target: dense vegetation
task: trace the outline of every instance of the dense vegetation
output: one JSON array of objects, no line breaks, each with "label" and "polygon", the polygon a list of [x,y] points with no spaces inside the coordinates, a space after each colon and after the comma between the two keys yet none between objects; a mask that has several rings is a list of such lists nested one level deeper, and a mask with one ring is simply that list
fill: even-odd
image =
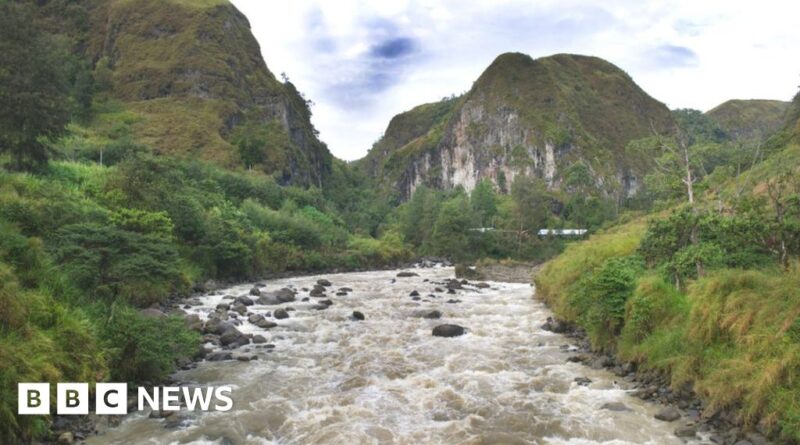
[{"label": "dense vegetation", "polygon": [[[800,249],[800,183],[797,179],[796,144],[783,145],[796,124],[788,121],[785,129],[744,154],[752,159],[737,172],[735,159],[742,143],[715,137],[699,116],[684,112],[683,126],[687,133],[687,151],[692,157],[688,169],[698,172],[694,202],[687,202],[687,185],[668,169],[653,173],[674,184],[659,190],[660,211],[600,232],[584,242],[568,246],[564,253],[546,264],[535,279],[538,295],[549,302],[558,316],[584,327],[595,349],[617,352],[620,357],[668,374],[676,388],[689,383],[706,402],[708,411],[732,410],[747,428],[758,426],[787,442],[800,441],[800,389],[798,327],[800,323],[799,263]],[[710,165],[708,147],[721,144],[725,156],[713,171],[702,171],[702,165]],[[760,146],[775,147],[772,153],[759,153]]]}]

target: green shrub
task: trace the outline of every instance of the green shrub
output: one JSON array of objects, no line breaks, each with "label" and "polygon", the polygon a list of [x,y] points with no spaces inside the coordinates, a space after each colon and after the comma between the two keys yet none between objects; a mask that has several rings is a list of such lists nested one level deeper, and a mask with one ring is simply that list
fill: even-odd
[{"label": "green shrub", "polygon": [[685,296],[658,276],[648,276],[638,280],[637,286],[633,294],[628,301],[626,307],[624,327],[621,333],[621,344],[627,346],[631,346],[643,341],[659,327],[672,325],[673,321],[679,321],[688,318],[689,304]]},{"label": "green shrub", "polygon": [[637,279],[644,272],[644,263],[639,256],[631,256],[611,258],[607,260],[599,267],[586,275],[571,289],[567,302],[579,312],[578,322],[585,328],[594,346],[601,349],[613,347],[613,343],[621,330],[625,319],[625,310],[627,301],[635,288]]},{"label": "green shrub", "polygon": [[114,305],[102,330],[102,338],[110,352],[110,376],[113,381],[136,382],[158,382],[174,370],[177,359],[193,357],[198,351],[200,343],[200,334],[188,329],[182,317],[173,317],[155,318],[142,316],[136,309],[123,305]]}]

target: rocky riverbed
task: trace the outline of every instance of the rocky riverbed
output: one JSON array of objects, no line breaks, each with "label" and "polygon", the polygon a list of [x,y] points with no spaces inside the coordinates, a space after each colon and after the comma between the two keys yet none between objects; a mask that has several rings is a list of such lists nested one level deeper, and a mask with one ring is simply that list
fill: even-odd
[{"label": "rocky riverbed", "polygon": [[530,284],[458,281],[448,266],[280,279],[227,288],[181,302],[189,323],[204,333],[206,356],[201,362],[184,364],[184,369],[174,375],[176,381],[188,386],[233,385],[234,408],[228,412],[133,413],[124,418],[118,426],[87,440],[89,444],[151,443],[256,444],[394,443],[403,444],[654,444],[713,443],[714,432],[692,420],[692,406],[668,412],[657,396],[643,401],[634,370],[617,363],[587,366],[600,359],[585,352],[583,340],[572,331],[548,325],[549,310],[534,298]]}]

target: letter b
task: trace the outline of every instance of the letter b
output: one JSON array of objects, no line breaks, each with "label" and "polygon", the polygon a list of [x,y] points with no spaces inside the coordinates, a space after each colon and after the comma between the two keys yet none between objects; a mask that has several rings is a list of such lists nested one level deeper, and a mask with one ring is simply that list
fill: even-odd
[{"label": "letter b", "polygon": [[18,383],[18,414],[23,415],[46,415],[50,414],[50,385],[47,383]]},{"label": "letter b", "polygon": [[85,415],[89,413],[89,392],[87,383],[57,383],[57,414],[62,415]]}]

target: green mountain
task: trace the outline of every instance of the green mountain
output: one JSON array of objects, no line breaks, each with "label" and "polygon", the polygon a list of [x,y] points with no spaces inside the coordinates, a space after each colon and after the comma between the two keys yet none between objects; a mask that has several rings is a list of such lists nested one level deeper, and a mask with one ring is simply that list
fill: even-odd
[{"label": "green mountain", "polygon": [[775,133],[783,127],[789,106],[788,102],[773,100],[729,100],[708,111],[706,114],[719,124],[720,128],[735,139],[763,139]]},{"label": "green mountain", "polygon": [[95,87],[95,116],[89,128],[101,128],[108,119],[122,120],[136,142],[145,144],[159,153],[210,161],[227,168],[244,167],[258,169],[275,176],[278,182],[318,186],[331,169],[332,157],[324,144],[319,141],[310,120],[310,111],[305,100],[292,83],[278,81],[265,64],[246,17],[226,0],[79,0],[72,2],[55,1],[40,7],[40,12],[51,30],[72,39],[73,47],[91,66]]},{"label": "green mountain", "polygon": [[571,165],[582,162],[588,169],[593,187],[609,196],[630,197],[639,189],[642,176],[650,167],[651,160],[625,152],[629,141],[672,129],[674,124],[668,108],[649,96],[622,70],[610,63],[596,57],[562,54],[536,59],[516,52],[498,56],[463,96],[417,107],[393,118],[383,137],[358,164],[387,188],[399,190],[402,199],[407,199],[421,183],[445,190],[460,186],[469,191],[483,178],[488,178],[505,192],[518,174],[543,178],[550,189],[566,189],[565,180]]}]

